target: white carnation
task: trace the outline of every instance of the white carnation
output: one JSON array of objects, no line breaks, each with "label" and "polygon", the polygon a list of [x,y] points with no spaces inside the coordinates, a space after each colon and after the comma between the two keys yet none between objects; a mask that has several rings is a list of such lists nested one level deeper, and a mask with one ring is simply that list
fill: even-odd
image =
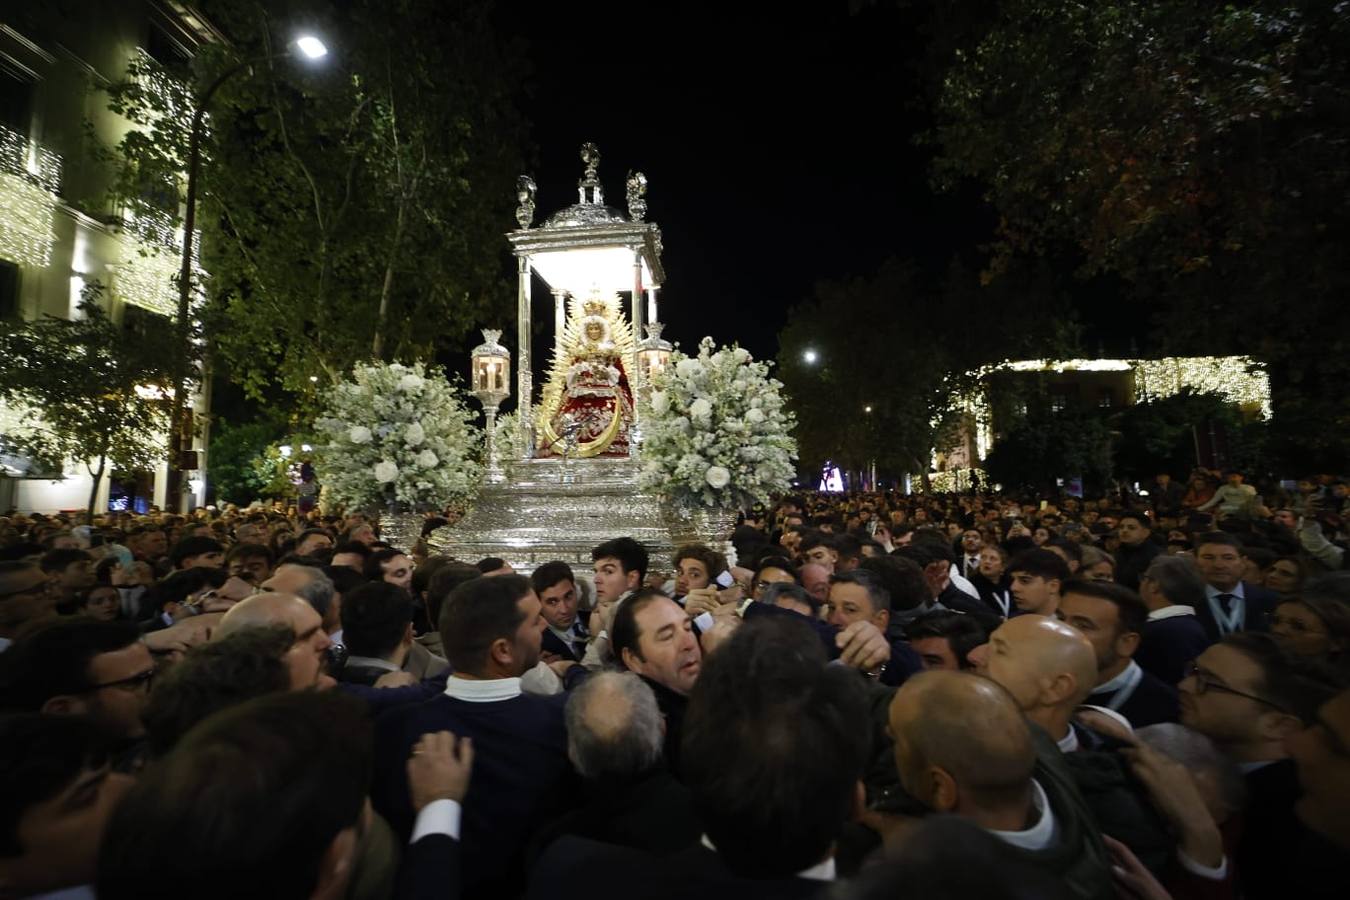
[{"label": "white carnation", "polygon": [[669,397],[665,392],[659,391],[652,391],[650,400],[652,411],[658,415],[663,415],[669,410]]},{"label": "white carnation", "polygon": [[424,379],[414,374],[408,374],[401,377],[399,383],[400,389],[406,392],[416,391],[422,388],[424,384]]},{"label": "white carnation", "polygon": [[435,467],[440,462],[435,453],[429,449],[425,449],[418,454],[416,461],[421,468],[428,469]]},{"label": "white carnation", "polygon": [[[406,428],[404,436],[405,443],[409,446],[416,446],[421,443],[425,438],[425,431],[420,422],[414,421]],[[414,376],[405,376],[408,377],[416,377]]]},{"label": "white carnation", "polygon": [[712,411],[711,404],[705,398],[698,398],[691,403],[689,408],[690,416],[696,419],[703,419],[709,417]]},{"label": "white carnation", "polygon": [[733,358],[737,364],[744,364],[750,360],[750,353],[743,348],[737,347],[733,353]]},{"label": "white carnation", "polygon": [[356,444],[364,444],[370,442],[372,438],[372,433],[370,429],[364,426],[357,425],[351,427],[348,433],[349,440]]},{"label": "white carnation", "polygon": [[726,486],[730,480],[730,474],[729,470],[721,466],[712,466],[706,470],[705,479],[710,486],[715,489],[720,489]]},{"label": "white carnation", "polygon": [[374,475],[378,483],[390,483],[395,481],[399,475],[399,469],[395,463],[386,460],[376,464],[374,468]]},{"label": "white carnation", "polygon": [[756,424],[763,422],[765,418],[764,414],[760,408],[752,408],[747,411],[746,416],[747,421]]},{"label": "white carnation", "polygon": [[676,373],[681,377],[687,378],[697,376],[703,372],[703,364],[697,359],[692,359],[688,358],[679,361],[676,365]]}]

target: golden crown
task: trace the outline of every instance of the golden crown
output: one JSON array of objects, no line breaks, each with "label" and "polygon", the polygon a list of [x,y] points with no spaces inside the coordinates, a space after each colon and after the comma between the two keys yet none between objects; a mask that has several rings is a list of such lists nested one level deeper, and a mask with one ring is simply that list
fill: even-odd
[{"label": "golden crown", "polygon": [[592,298],[585,301],[583,305],[583,312],[587,315],[603,316],[608,310],[607,304],[602,299],[596,298]]}]

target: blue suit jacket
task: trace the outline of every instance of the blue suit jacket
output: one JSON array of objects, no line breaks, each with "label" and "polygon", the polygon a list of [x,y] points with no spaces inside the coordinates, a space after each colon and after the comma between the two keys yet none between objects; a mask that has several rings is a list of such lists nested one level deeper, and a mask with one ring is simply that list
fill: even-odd
[{"label": "blue suit jacket", "polygon": [[[1261,632],[1268,631],[1268,619],[1278,602],[1278,595],[1262,587],[1243,581],[1242,586],[1245,603],[1244,630]],[[1211,641],[1217,641],[1222,635],[1206,600],[1197,608],[1196,615]]]}]

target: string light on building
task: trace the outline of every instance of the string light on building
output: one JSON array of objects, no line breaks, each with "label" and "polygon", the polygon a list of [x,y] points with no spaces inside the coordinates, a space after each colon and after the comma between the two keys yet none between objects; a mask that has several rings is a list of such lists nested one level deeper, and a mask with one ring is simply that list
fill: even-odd
[{"label": "string light on building", "polygon": [[0,172],[0,257],[25,266],[46,267],[50,262],[56,238],[55,229],[56,195],[21,177],[5,172]]}]

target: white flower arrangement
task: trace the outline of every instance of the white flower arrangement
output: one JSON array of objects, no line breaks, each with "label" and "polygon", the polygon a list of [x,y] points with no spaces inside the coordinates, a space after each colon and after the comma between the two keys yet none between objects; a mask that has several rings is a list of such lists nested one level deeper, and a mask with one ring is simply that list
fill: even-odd
[{"label": "white flower arrangement", "polygon": [[349,509],[375,510],[394,502],[411,509],[435,509],[472,496],[482,479],[481,434],[458,389],[439,373],[427,373],[421,363],[412,365],[359,363],[350,379],[335,386],[324,399],[324,408],[315,426],[325,442],[317,458],[318,477],[333,500]]},{"label": "white flower arrangement", "polygon": [[653,378],[652,389],[643,407],[642,484],[678,502],[703,507],[745,508],[755,503],[768,504],[773,496],[787,491],[795,474],[796,444],[791,434],[795,419],[785,407],[781,383],[769,376],[769,363],[755,362],[747,351],[738,347],[717,349],[711,338],[702,339],[696,358],[674,352],[671,365]]}]

